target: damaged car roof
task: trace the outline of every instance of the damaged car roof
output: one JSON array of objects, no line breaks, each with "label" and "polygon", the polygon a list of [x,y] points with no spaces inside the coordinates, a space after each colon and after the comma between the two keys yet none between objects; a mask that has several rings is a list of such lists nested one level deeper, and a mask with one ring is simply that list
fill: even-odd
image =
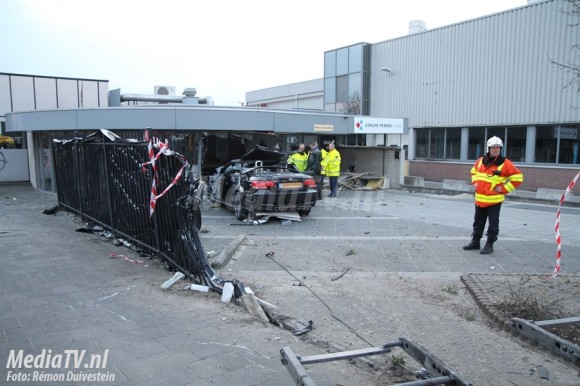
[{"label": "damaged car roof", "polygon": [[258,144],[255,148],[249,151],[240,157],[240,160],[245,161],[263,160],[280,161],[289,155],[290,153],[279,152],[279,150],[259,145]]}]

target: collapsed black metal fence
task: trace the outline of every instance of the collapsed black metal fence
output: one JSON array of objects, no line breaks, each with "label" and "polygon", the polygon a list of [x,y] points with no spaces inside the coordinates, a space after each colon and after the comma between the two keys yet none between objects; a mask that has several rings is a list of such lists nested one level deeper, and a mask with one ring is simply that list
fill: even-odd
[{"label": "collapsed black metal fence", "polygon": [[[221,291],[223,283],[214,273],[210,266],[198,232],[201,222],[199,206],[203,184],[183,157],[171,151],[163,152],[156,161],[155,171],[151,165],[142,166],[151,159],[147,141],[124,140],[106,129],[84,137],[66,141],[55,140],[52,147],[57,184],[58,200],[61,207],[78,215],[92,226],[98,226],[133,245],[135,249],[145,254],[158,257],[167,263],[172,269],[180,271],[198,284],[204,284],[215,290]],[[155,178],[157,193],[162,192],[174,182],[166,194],[156,200],[153,213],[150,217],[152,184]],[[178,182],[173,181],[181,169],[183,173]],[[153,146],[153,154],[158,155],[160,148]]]}]

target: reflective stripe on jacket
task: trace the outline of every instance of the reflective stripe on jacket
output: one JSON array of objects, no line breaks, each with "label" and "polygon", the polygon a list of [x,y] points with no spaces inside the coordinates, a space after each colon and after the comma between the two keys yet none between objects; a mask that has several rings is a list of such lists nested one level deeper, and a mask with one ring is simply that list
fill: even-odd
[{"label": "reflective stripe on jacket", "polygon": [[321,163],[325,172],[326,176],[332,177],[333,176],[340,176],[340,169],[341,157],[339,152],[335,149],[327,152],[326,156]]},{"label": "reflective stripe on jacket", "polygon": [[[321,151],[321,167],[323,164],[328,152],[327,153],[326,149],[322,148]],[[322,166],[321,171],[320,174],[322,175],[326,175],[326,173],[323,167]]]},{"label": "reflective stripe on jacket", "polygon": [[[482,156],[471,169],[471,181],[475,189],[475,201],[477,206],[486,207],[500,203],[505,200],[505,195],[515,190],[523,181],[523,175],[519,169],[508,159],[504,159],[504,162],[498,166],[493,163],[485,167]],[[501,188],[501,193],[494,190],[497,186]]]}]

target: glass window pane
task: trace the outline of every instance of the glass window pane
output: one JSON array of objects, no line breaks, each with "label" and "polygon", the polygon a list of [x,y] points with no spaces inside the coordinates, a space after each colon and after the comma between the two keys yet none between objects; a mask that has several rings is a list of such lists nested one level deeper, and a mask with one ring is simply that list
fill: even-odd
[{"label": "glass window pane", "polygon": [[348,48],[345,48],[337,50],[337,57],[336,74],[337,76],[344,75],[348,74]]},{"label": "glass window pane", "polygon": [[348,114],[348,102],[337,102],[335,105],[335,112],[343,113],[344,114]]},{"label": "glass window pane", "polygon": [[556,132],[557,128],[553,126],[540,126],[536,128],[536,134],[535,153],[534,162],[541,163],[556,163],[556,157],[557,141]]},{"label": "glass window pane", "polygon": [[515,162],[525,162],[525,151],[526,147],[527,127],[509,127],[507,130],[507,140],[505,144],[506,148],[503,154],[511,160]]},{"label": "glass window pane", "polygon": [[431,128],[430,149],[430,153],[429,157],[432,159],[443,159],[444,157],[445,132],[445,129],[441,128]]},{"label": "glass window pane", "polygon": [[450,128],[446,130],[446,134],[445,159],[460,159],[461,137],[461,128]]},{"label": "glass window pane", "polygon": [[560,134],[559,132],[560,143],[558,161],[558,163],[567,164],[578,164],[579,160],[579,137],[580,126],[564,126],[560,128]]},{"label": "glass window pane", "polygon": [[336,100],[336,78],[326,78],[328,79],[324,79],[324,102],[325,104],[334,103]]},{"label": "glass window pane", "polygon": [[336,75],[336,51],[328,51],[330,52],[325,52],[324,63],[324,78],[333,77]]},{"label": "glass window pane", "polygon": [[344,102],[349,100],[348,89],[348,76],[344,75],[346,76],[341,76],[336,78],[336,101],[339,102]]},{"label": "glass window pane", "polygon": [[349,47],[349,73],[360,72],[362,71],[362,45],[357,45]]},{"label": "glass window pane", "polygon": [[424,159],[428,158],[429,129],[423,128],[415,129],[416,138],[415,155],[415,159],[419,159],[423,158]]},{"label": "glass window pane", "polygon": [[362,74],[360,73],[356,73],[354,74],[350,74],[349,77],[349,100],[361,100],[362,98]]},{"label": "glass window pane", "polygon": [[475,160],[482,156],[486,150],[485,147],[485,128],[475,127],[473,128],[469,128],[468,147],[468,159]]}]

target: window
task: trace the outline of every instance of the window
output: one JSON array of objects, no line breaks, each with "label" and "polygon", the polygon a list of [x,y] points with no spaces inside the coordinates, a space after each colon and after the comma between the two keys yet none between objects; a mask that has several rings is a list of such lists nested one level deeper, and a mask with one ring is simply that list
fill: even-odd
[{"label": "window", "polygon": [[509,159],[515,162],[525,162],[525,157],[527,129],[527,127],[509,127],[507,130],[507,136],[506,149],[504,153]]},{"label": "window", "polygon": [[325,52],[324,69],[324,77],[327,78],[336,76],[336,51],[328,51],[330,52]]},{"label": "window", "polygon": [[453,159],[457,160],[460,159],[461,143],[461,128],[450,128],[446,129],[445,152],[445,159]]},{"label": "window", "polygon": [[349,57],[348,52],[348,48],[343,48],[336,51],[336,75],[339,76],[348,74],[348,61]]},{"label": "window", "polygon": [[561,126],[559,132],[559,139],[560,141],[559,146],[558,163],[565,164],[579,164],[579,153],[580,127],[576,126]]},{"label": "window", "polygon": [[344,75],[346,76],[340,76],[336,78],[336,101],[339,102],[345,102],[349,100],[348,97],[348,76]]},{"label": "window", "polygon": [[362,70],[362,45],[357,45],[353,46],[349,46],[349,73],[354,73],[363,71]]},{"label": "window", "polygon": [[370,63],[370,44],[359,44],[331,51],[325,52],[324,85],[324,111],[331,111],[340,112],[354,115],[369,115],[370,79]]},{"label": "window", "polygon": [[429,150],[428,146],[429,142],[429,129],[416,129],[416,143],[415,158],[429,158]]},{"label": "window", "polygon": [[337,78],[328,78],[324,80],[324,103],[327,104],[333,104],[336,100],[336,88],[335,79]]},{"label": "window", "polygon": [[485,128],[473,127],[469,128],[468,135],[468,159],[475,160],[482,156],[486,152],[485,145]]},{"label": "window", "polygon": [[445,130],[446,129],[440,128],[434,128],[430,130],[430,149],[429,158],[434,159],[444,159]]},{"label": "window", "polygon": [[557,128],[553,126],[538,126],[536,130],[535,157],[534,162],[543,163],[556,163],[557,143],[557,136],[556,134]]}]

